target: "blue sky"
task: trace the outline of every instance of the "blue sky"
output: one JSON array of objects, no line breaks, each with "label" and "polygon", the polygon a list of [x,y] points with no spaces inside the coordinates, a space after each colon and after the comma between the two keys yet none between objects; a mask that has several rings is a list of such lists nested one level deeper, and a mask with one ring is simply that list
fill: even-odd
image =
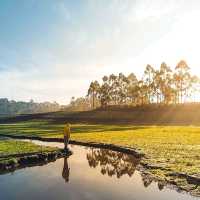
[{"label": "blue sky", "polygon": [[163,60],[173,68],[180,59],[185,59],[192,69],[195,74],[200,75],[200,62],[198,53],[199,51],[200,41],[199,37],[200,33],[199,23],[200,17],[200,4],[198,0],[122,0],[56,0],[0,0],[0,82],[1,88],[0,97],[6,97],[17,100],[28,100],[33,99],[36,101],[57,101],[64,104],[68,103],[72,96],[81,96],[85,95],[90,81],[95,79],[100,80],[104,74],[117,73],[122,72],[126,74],[134,72],[140,77],[147,62],[157,69]]}]

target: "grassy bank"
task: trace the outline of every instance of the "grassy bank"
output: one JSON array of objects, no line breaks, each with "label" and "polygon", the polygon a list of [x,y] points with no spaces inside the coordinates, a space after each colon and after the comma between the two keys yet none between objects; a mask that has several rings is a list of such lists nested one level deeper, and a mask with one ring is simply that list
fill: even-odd
[{"label": "grassy bank", "polygon": [[44,154],[48,155],[49,154],[57,151],[57,149],[55,148],[41,146],[34,144],[30,142],[25,142],[13,140],[0,140],[0,174],[10,170],[13,170],[21,165],[22,165],[26,163],[27,165],[32,162],[34,161],[36,163],[40,161],[42,160],[36,155],[39,154]]},{"label": "grassy bank", "polygon": [[20,154],[29,153],[41,152],[45,152],[53,150],[55,150],[55,148],[41,146],[34,144],[30,142],[26,142],[13,140],[0,140],[0,157],[10,155]]}]

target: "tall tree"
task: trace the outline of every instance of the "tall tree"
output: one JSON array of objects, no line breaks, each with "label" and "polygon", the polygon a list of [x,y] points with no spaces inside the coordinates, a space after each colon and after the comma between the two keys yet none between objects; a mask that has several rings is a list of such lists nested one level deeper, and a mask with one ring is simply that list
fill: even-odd
[{"label": "tall tree", "polygon": [[100,97],[101,105],[102,107],[106,107],[109,103],[111,99],[110,91],[111,91],[110,89],[109,80],[108,76],[105,76],[102,78],[103,82],[102,86],[100,88]]},{"label": "tall tree", "polygon": [[170,103],[171,100],[172,102],[172,89],[171,85],[173,80],[172,77],[172,71],[168,65],[164,62],[162,64],[161,62],[160,71],[160,90],[162,94],[164,104],[166,104]]},{"label": "tall tree", "polygon": [[154,82],[155,70],[152,66],[148,64],[145,69],[144,74],[144,83],[145,83],[148,95],[148,101],[150,104],[153,100],[152,93],[153,95],[153,86]]},{"label": "tall tree", "polygon": [[109,82],[110,90],[110,94],[112,102],[112,104],[115,104],[116,106],[117,102],[117,93],[118,83],[117,76],[113,74],[112,73],[109,77],[108,84]]},{"label": "tall tree", "polygon": [[127,94],[129,81],[127,77],[122,73],[119,73],[118,80],[118,93],[120,104],[122,104],[126,103],[127,98]]},{"label": "tall tree", "polygon": [[193,94],[194,100],[193,99],[194,103],[196,101],[195,99],[196,93],[199,94],[200,90],[200,79],[196,76],[194,76],[190,75],[190,79],[188,85],[187,91],[186,93],[187,97],[191,97]]},{"label": "tall tree", "polygon": [[190,78],[190,74],[189,71],[190,69],[187,64],[184,60],[181,60],[176,66],[175,70],[175,74],[174,76],[175,80],[178,93],[178,101],[179,103],[183,103],[183,95],[186,90],[188,86],[188,82]]},{"label": "tall tree", "polygon": [[88,90],[88,96],[91,95],[92,97],[92,107],[94,110],[95,106],[95,101],[97,98],[100,91],[100,86],[98,82],[99,81],[94,81],[93,83],[92,81]]},{"label": "tall tree", "polygon": [[128,87],[127,95],[131,102],[131,104],[136,104],[136,101],[138,97],[138,82],[137,78],[135,74],[131,73],[132,74],[129,74],[127,78],[128,78],[129,82]]}]

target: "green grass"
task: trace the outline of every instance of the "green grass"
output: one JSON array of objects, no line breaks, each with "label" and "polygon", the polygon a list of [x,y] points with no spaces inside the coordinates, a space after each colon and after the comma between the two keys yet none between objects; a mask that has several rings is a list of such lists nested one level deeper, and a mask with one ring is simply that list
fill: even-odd
[{"label": "green grass", "polygon": [[[167,171],[157,170],[152,172],[162,175],[168,171],[184,172],[193,175],[200,175],[200,127],[190,126],[152,126],[112,125],[104,125],[74,124],[72,127],[71,139],[81,141],[97,142],[114,144],[124,146],[136,148],[142,151],[148,157],[143,161],[156,165],[162,165]],[[63,124],[55,124],[43,121],[31,121],[12,124],[4,124],[0,125],[0,133],[6,134],[51,137],[62,137],[63,128]],[[7,151],[6,149],[2,151]]]},{"label": "green grass", "polygon": [[129,127],[127,131],[125,126],[125,130],[110,130],[100,131],[102,132],[96,131],[84,134],[80,133],[72,134],[72,139],[84,141],[92,141],[106,143],[110,143],[124,146],[133,147],[141,150],[147,156],[148,160],[151,164],[160,165],[164,166],[165,168],[173,171],[184,172],[194,175],[196,174],[200,175],[200,128],[196,127],[157,127],[153,126],[143,127],[133,127]]},{"label": "green grass", "polygon": [[30,142],[26,142],[13,140],[0,140],[0,157],[3,156],[18,154],[29,153],[42,152],[46,152],[50,151],[55,150],[55,148],[47,147],[42,146],[34,144]]},{"label": "green grass", "polygon": [[14,140],[0,140],[0,164],[12,164],[17,163],[17,158],[16,154],[18,154],[22,155],[26,153],[38,153],[42,152],[44,153],[56,150],[56,148],[48,147],[46,147],[34,144],[30,142],[26,142]]}]

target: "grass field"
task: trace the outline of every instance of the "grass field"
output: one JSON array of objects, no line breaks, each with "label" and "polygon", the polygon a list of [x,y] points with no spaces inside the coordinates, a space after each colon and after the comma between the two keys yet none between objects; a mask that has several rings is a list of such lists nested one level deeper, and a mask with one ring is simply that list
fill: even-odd
[{"label": "grass field", "polygon": [[0,140],[0,156],[12,155],[16,154],[31,153],[40,152],[44,152],[52,150],[56,149],[55,148],[45,147],[37,145],[36,145],[30,142],[26,142],[13,140]]},{"label": "grass field", "polygon": [[[153,165],[157,165],[161,166],[166,170],[155,170],[154,173],[158,173],[161,175],[169,171],[182,172],[192,175],[200,176],[200,127],[190,126],[151,126],[111,125],[105,125],[73,124],[71,129],[72,129],[71,139],[79,141],[96,142],[107,143],[136,148],[146,154],[145,162],[151,163]],[[52,124],[48,122],[36,121],[27,122],[12,124],[0,124],[0,133],[16,135],[22,135],[48,137],[62,137],[63,124]]]}]

